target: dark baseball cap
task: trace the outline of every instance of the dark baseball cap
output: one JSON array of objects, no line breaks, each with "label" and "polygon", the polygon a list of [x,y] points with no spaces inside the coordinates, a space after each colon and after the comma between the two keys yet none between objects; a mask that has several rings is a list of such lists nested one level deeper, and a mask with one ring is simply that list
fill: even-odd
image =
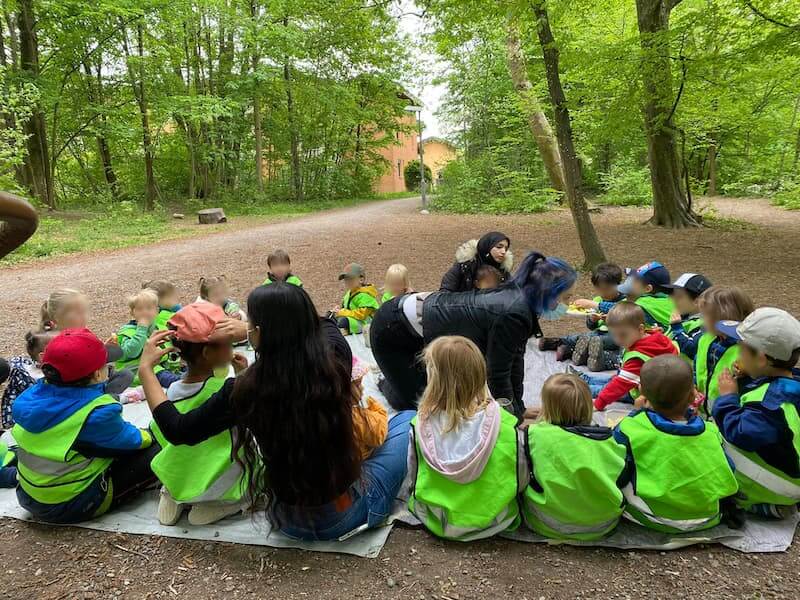
[{"label": "dark baseball cap", "polygon": [[663,288],[668,288],[670,284],[670,276],[669,272],[665,266],[659,262],[655,261],[651,261],[641,266],[631,273],[631,277],[638,279],[647,284]]},{"label": "dark baseball cap", "polygon": [[360,264],[356,263],[351,263],[346,266],[344,270],[339,276],[339,280],[355,278],[359,278],[365,275],[364,268]]},{"label": "dark baseball cap", "polygon": [[711,281],[702,274],[684,273],[672,283],[662,287],[669,289],[683,289],[695,295],[699,295],[708,289],[713,285]]}]

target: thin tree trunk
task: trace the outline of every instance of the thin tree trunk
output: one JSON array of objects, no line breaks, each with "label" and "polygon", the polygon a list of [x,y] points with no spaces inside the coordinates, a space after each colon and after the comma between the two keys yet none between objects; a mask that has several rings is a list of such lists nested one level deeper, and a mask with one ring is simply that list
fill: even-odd
[{"label": "thin tree trunk", "polygon": [[537,31],[542,50],[550,98],[554,108],[555,122],[563,170],[566,196],[578,234],[585,261],[585,268],[592,268],[606,260],[601,244],[590,218],[582,187],[581,165],[575,150],[568,105],[560,79],[559,68],[559,52],[551,29],[545,0],[534,0],[533,7],[537,22]]},{"label": "thin tree trunk", "polygon": [[797,133],[795,144],[794,158],[793,160],[792,173],[797,174],[798,165],[800,162],[800,128],[798,128]]},{"label": "thin tree trunk", "polygon": [[[797,121],[798,113],[800,110],[800,95],[796,100],[794,106],[791,119],[788,127],[790,135],[794,132],[795,125]],[[778,175],[779,181],[783,176],[787,149],[785,146],[782,150],[779,164]],[[793,168],[796,162],[797,157],[795,152],[795,162],[793,163]],[[791,170],[794,171],[794,168]]]},{"label": "thin tree trunk", "polygon": [[530,130],[536,142],[549,179],[553,188],[559,191],[565,191],[563,166],[557,138],[554,134],[548,119],[541,108],[530,81],[520,43],[519,28],[510,17],[507,21],[506,42],[507,62],[513,85],[521,101],[522,107]]},{"label": "thin tree trunk", "polygon": [[[101,126],[96,137],[98,152],[107,186],[114,200],[119,199],[119,189],[118,180],[113,167],[112,159],[109,144],[103,132],[107,123],[105,115],[101,116]],[[97,64],[97,71],[95,76],[88,61],[84,62],[84,69],[87,76],[88,92],[88,98],[90,103],[96,106],[96,110],[102,111],[104,102],[102,72],[102,53],[99,53]],[[96,77],[96,86],[92,83]]]},{"label": "thin tree trunk", "polygon": [[[251,63],[254,79],[253,106],[253,118],[255,153],[255,162],[256,178],[259,191],[263,191],[263,141],[261,121],[261,106],[259,85],[257,72],[260,61],[258,49],[258,42],[254,39],[251,57]],[[251,18],[255,34],[258,12],[257,0],[251,0],[250,4]]]},{"label": "thin tree trunk", "polygon": [[[41,107],[37,104],[34,108],[30,118],[23,127],[28,137],[26,141],[27,153],[25,164],[30,191],[51,209],[56,209],[56,202],[49,153],[45,119]],[[20,57],[21,70],[31,81],[37,81],[39,74],[39,56],[33,0],[20,0],[18,4],[18,17]]]},{"label": "thin tree trunk", "polygon": [[643,59],[641,70],[644,87],[644,119],[648,150],[648,161],[650,169],[654,213],[651,222],[657,225],[672,228],[681,228],[699,225],[698,219],[691,210],[690,203],[681,183],[681,176],[673,122],[673,97],[668,35],[670,10],[681,0],[636,0],[638,23]]},{"label": "thin tree trunk", "polygon": [[303,189],[302,182],[301,161],[299,149],[299,138],[295,119],[293,95],[291,85],[291,71],[289,63],[287,58],[283,68],[285,82],[287,105],[287,114],[290,137],[291,171],[294,199],[299,202],[303,200]]},{"label": "thin tree trunk", "polygon": [[708,149],[709,176],[709,180],[707,192],[706,192],[708,196],[718,196],[717,183],[717,156],[718,148],[715,140],[712,139]]}]

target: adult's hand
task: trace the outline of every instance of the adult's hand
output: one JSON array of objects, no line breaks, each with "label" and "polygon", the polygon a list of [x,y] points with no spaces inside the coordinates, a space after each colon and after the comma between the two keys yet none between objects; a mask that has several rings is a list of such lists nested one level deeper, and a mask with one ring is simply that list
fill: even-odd
[{"label": "adult's hand", "polygon": [[162,344],[167,341],[170,337],[174,336],[174,332],[169,330],[163,330],[154,332],[150,337],[144,347],[139,362],[139,370],[152,370],[171,349],[163,347]]},{"label": "adult's hand", "polygon": [[248,330],[248,326],[247,322],[232,318],[228,318],[219,322],[216,327],[209,340],[213,342],[240,342],[247,339]]}]

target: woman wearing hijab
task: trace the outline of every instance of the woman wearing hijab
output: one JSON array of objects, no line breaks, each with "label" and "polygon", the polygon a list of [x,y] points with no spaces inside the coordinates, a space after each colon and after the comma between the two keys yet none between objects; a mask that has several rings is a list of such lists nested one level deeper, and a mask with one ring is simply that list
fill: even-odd
[{"label": "woman wearing hijab", "polygon": [[513,263],[513,256],[510,250],[511,240],[504,234],[500,232],[490,232],[485,234],[478,240],[471,240],[461,245],[456,252],[456,261],[443,277],[440,287],[441,292],[462,292],[474,290],[477,270],[483,265],[487,265],[497,268],[501,274],[501,284],[510,278],[510,274]]}]

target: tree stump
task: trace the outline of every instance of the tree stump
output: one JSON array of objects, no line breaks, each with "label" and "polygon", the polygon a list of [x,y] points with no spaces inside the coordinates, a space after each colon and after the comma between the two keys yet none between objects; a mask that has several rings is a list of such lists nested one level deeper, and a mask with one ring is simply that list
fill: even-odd
[{"label": "tree stump", "polygon": [[197,212],[199,224],[209,224],[226,223],[227,219],[222,208],[211,208],[207,209],[204,209]]}]

